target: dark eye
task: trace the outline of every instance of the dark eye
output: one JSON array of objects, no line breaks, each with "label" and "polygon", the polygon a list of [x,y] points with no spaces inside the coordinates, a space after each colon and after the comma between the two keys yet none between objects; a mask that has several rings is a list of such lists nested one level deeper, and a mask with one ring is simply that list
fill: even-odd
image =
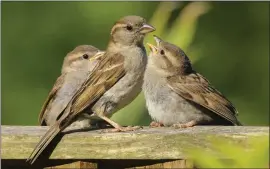
[{"label": "dark eye", "polygon": [[88,59],[89,57],[89,55],[87,54],[85,54],[82,56],[84,59]]},{"label": "dark eye", "polygon": [[127,25],[126,29],[130,31],[133,29],[131,25]]},{"label": "dark eye", "polygon": [[166,54],[165,53],[164,50],[161,50],[160,53],[162,55]]}]

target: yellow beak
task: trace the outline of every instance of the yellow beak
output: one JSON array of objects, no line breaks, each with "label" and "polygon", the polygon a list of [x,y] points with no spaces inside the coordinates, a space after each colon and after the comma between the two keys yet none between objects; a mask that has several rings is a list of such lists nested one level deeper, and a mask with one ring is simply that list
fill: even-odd
[{"label": "yellow beak", "polygon": [[152,54],[156,54],[158,52],[158,48],[155,46],[149,43],[146,44],[149,46],[149,47],[151,51],[152,52],[154,53]]}]

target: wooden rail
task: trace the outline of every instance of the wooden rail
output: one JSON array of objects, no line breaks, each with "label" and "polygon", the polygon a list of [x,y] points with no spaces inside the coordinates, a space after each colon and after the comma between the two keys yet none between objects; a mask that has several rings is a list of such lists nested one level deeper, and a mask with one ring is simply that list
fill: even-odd
[{"label": "wooden rail", "polygon": [[69,129],[65,130],[63,135],[56,139],[55,143],[50,146],[43,157],[42,156],[35,166],[31,166],[25,162],[31,152],[41,137],[48,129],[48,127],[32,126],[1,126],[2,139],[1,148],[2,167],[6,169],[17,168],[63,168],[96,168],[100,169],[113,168],[187,168],[194,168],[193,164],[189,161],[187,156],[185,156],[185,147],[200,147],[207,151],[214,151],[211,147],[208,138],[215,137],[223,137],[232,142],[240,142],[245,144],[247,139],[251,137],[256,137],[265,135],[269,137],[269,127],[235,126],[198,126],[186,129],[176,129],[167,127],[157,128],[150,128],[146,127],[140,130],[129,132],[111,133],[107,133],[103,130],[81,131],[73,132]]}]

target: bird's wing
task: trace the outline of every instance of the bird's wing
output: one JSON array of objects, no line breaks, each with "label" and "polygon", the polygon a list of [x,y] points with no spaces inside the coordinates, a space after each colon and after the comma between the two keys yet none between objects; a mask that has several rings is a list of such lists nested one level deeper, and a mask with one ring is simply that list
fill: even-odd
[{"label": "bird's wing", "polygon": [[[106,56],[106,53],[101,59],[98,65],[94,69],[93,71],[88,77],[81,87],[76,93],[63,112],[59,116],[59,118],[54,125],[50,127],[50,128],[42,138],[37,145],[32,153],[28,159],[32,163],[36,162],[35,161],[57,134],[65,129],[79,113],[83,111],[87,107],[93,103],[99,98],[110,88],[119,80],[125,75],[124,62],[124,58],[122,55],[118,55]],[[55,95],[60,85],[55,85],[43,107],[44,111],[46,108],[46,106],[51,98]],[[57,80],[56,84],[61,84],[61,78]],[[41,117],[43,116],[41,112]]]},{"label": "bird's wing", "polygon": [[186,99],[202,106],[219,115],[220,116],[236,125],[240,125],[236,117],[237,113],[237,111],[230,101],[225,98],[222,94],[213,87],[210,84],[203,76],[195,72],[188,75],[182,76],[172,76],[167,78],[168,84],[171,89],[181,96]]},{"label": "bird's wing", "polygon": [[[69,121],[66,123],[69,123],[77,114],[81,112],[90,105],[94,103],[108,90],[118,81],[125,75],[124,60],[124,56],[120,54],[111,55],[107,55],[105,54],[101,59],[99,63],[94,69],[82,86],[75,95],[72,100],[69,104],[71,104],[70,111],[65,111],[62,117],[58,120]],[[64,127],[65,126],[69,124],[65,124],[61,123]]]},{"label": "bird's wing", "polygon": [[64,82],[65,74],[63,74],[59,77],[58,77],[55,83],[46,100],[42,107],[42,108],[39,115],[38,121],[40,125],[44,125],[46,116],[45,114],[46,110],[50,104],[51,104],[54,99],[55,96],[57,92],[63,84]]}]

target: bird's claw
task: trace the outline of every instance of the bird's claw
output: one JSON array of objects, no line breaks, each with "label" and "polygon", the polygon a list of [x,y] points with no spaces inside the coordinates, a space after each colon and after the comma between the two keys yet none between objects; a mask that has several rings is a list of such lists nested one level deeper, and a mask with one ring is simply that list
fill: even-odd
[{"label": "bird's claw", "polygon": [[164,125],[163,124],[158,122],[152,121],[149,126],[153,128],[156,127],[163,127]]},{"label": "bird's claw", "polygon": [[191,121],[183,124],[177,123],[178,124],[173,124],[172,127],[177,128],[185,128],[192,127],[196,125],[196,122],[195,121]]}]

